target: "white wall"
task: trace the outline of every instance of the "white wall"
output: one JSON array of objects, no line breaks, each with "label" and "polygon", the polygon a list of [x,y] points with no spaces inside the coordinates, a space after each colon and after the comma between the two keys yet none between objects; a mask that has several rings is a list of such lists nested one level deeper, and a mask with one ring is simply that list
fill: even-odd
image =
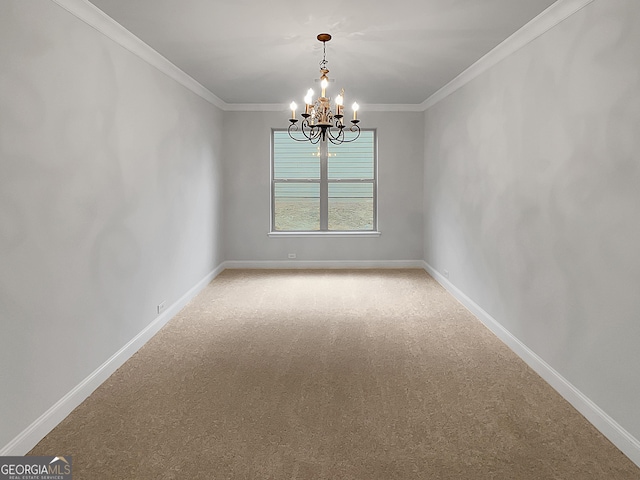
[{"label": "white wall", "polygon": [[0,448],[16,436],[157,317],[156,305],[164,300],[169,306],[222,262],[221,231],[221,168],[222,112],[49,0],[3,0],[0,22]]},{"label": "white wall", "polygon": [[640,3],[636,0],[597,0],[426,111],[425,138],[425,260],[439,272],[449,271],[450,281],[632,435],[640,439],[640,255],[640,47]]},{"label": "white wall", "polygon": [[270,137],[272,128],[286,128],[289,122],[287,112],[225,112],[225,157],[231,160],[225,164],[225,183],[227,187],[225,197],[225,258],[230,261],[260,262],[269,261],[287,261],[287,253],[296,253],[298,262],[313,261],[391,261],[422,259],[423,145],[424,117],[422,113],[390,112],[369,112],[363,107],[361,114],[361,127],[377,128],[378,142],[378,226],[382,234],[376,238],[275,238],[267,236],[270,225]]},{"label": "white wall", "polygon": [[222,112],[48,0],[5,0],[0,18],[0,383],[0,446],[5,445],[156,318],[157,303],[172,304],[223,261],[286,261],[288,252],[296,252],[300,261],[391,261],[424,259],[439,271],[448,270],[453,283],[631,433],[640,438],[638,363],[640,260],[635,250],[640,241],[640,166],[638,159],[640,116],[640,32],[640,4],[634,0],[598,0],[433,107],[426,113],[362,112],[362,125],[379,129],[379,238],[269,238],[269,146],[271,128],[287,126],[287,112],[226,112]]}]

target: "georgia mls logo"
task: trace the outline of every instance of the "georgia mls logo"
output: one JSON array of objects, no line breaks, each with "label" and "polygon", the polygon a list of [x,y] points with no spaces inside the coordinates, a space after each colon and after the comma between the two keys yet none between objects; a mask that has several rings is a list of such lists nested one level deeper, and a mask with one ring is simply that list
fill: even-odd
[{"label": "georgia mls logo", "polygon": [[71,456],[26,456],[24,457],[0,457],[0,480],[72,480],[72,460]]},{"label": "georgia mls logo", "polygon": [[62,462],[68,466],[69,466],[68,469],[70,473],[70,465],[69,461],[66,460],[65,457],[57,457],[57,456],[53,458],[49,464],[50,465],[54,464],[57,462]]}]

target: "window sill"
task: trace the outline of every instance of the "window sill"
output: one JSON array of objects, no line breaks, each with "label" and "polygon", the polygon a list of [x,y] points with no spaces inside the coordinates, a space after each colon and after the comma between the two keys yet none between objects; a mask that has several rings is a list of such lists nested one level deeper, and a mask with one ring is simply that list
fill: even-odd
[{"label": "window sill", "polygon": [[352,231],[348,232],[326,231],[319,231],[317,232],[269,232],[267,236],[277,238],[309,238],[313,237],[320,238],[320,237],[325,238],[329,237],[338,238],[350,238],[373,237],[379,237],[382,233],[378,231]]}]

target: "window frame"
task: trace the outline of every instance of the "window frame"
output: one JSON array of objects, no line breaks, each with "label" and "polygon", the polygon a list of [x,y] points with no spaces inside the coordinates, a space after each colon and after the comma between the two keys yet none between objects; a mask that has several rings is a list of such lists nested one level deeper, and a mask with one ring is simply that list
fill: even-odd
[{"label": "window frame", "polygon": [[[288,131],[282,128],[272,128],[270,138],[271,147],[270,162],[270,221],[269,236],[283,236],[287,237],[296,236],[310,237],[321,236],[335,236],[339,237],[358,236],[380,236],[378,225],[378,137],[376,128],[363,128],[362,131],[373,132],[373,179],[330,179],[328,175],[328,154],[330,146],[328,141],[318,143],[320,150],[319,160],[320,175],[318,179],[305,178],[275,179],[275,133]],[[320,230],[275,230],[275,192],[277,183],[315,183],[319,185],[320,191],[319,196],[320,208]],[[339,184],[341,183],[367,183],[372,185],[372,219],[373,223],[372,229],[362,230],[328,230],[329,202],[328,192],[330,184]]]}]

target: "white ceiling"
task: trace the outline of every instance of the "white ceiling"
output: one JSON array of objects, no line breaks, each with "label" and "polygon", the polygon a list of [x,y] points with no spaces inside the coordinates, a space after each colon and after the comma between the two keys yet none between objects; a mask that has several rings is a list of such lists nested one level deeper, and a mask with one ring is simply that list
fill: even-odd
[{"label": "white ceiling", "polygon": [[292,99],[301,103],[306,90],[311,87],[318,91],[319,62],[322,58],[322,44],[315,39],[318,33],[328,32],[334,37],[327,45],[329,76],[336,81],[329,87],[328,95],[335,95],[334,89],[344,88],[347,103],[356,100],[361,104],[419,104],[552,4],[556,0],[395,0],[390,2],[358,0],[326,0],[321,2],[286,0],[90,0],[100,9],[168,59],[225,102],[232,104],[288,104]]}]

